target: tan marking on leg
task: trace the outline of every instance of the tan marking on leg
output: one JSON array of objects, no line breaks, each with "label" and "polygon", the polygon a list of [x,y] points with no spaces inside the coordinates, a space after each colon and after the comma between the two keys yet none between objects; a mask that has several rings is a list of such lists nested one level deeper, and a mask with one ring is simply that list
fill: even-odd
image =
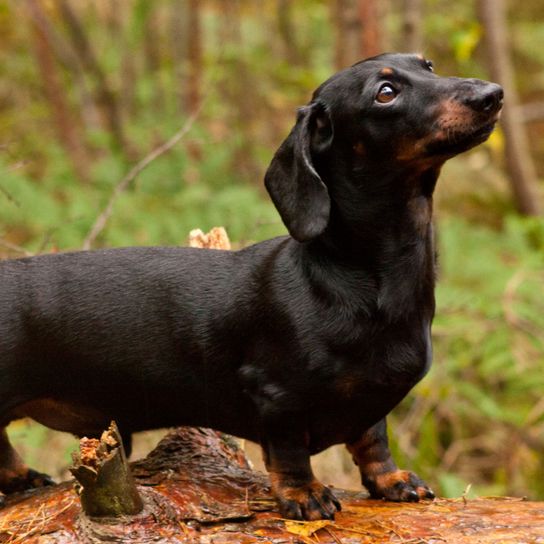
[{"label": "tan marking on leg", "polygon": [[390,472],[374,476],[375,482],[378,489],[385,489],[393,487],[396,484],[400,482],[404,483],[408,483],[410,479],[410,474],[406,471],[398,470],[394,472]]},{"label": "tan marking on leg", "polygon": [[8,489],[11,481],[18,478],[24,478],[28,472],[28,468],[25,464],[22,459],[12,446],[10,442],[5,429],[0,429],[0,489]]}]

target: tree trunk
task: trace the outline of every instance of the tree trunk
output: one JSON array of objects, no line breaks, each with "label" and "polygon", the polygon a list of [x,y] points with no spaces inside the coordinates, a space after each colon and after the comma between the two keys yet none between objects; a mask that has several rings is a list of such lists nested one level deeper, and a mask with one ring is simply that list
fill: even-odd
[{"label": "tree trunk", "polygon": [[261,165],[255,159],[256,154],[254,146],[256,125],[262,100],[259,96],[259,83],[250,69],[244,53],[244,39],[242,31],[242,12],[243,2],[239,0],[221,0],[215,4],[221,8],[224,23],[220,29],[218,37],[220,46],[229,45],[231,50],[239,51],[236,56],[229,54],[220,60],[230,67],[219,83],[222,100],[228,107],[228,121],[231,132],[242,135],[234,149],[231,162],[233,172],[250,182],[261,179],[262,173]]},{"label": "tree trunk", "polygon": [[423,45],[422,29],[423,17],[423,12],[422,0],[404,0],[403,7],[403,39],[402,50],[407,52],[416,53],[421,53]]},{"label": "tree trunk", "polygon": [[338,71],[351,65],[360,60],[362,55],[361,48],[361,24],[359,8],[359,0],[335,0],[333,7],[333,16],[335,31],[335,66]]},{"label": "tree trunk", "polygon": [[147,76],[153,83],[154,92],[153,103],[154,109],[159,113],[167,107],[166,101],[167,93],[161,77],[161,37],[160,12],[157,5],[144,0],[147,7],[145,15],[144,28],[144,41],[143,46],[145,57],[145,61]]},{"label": "tree trunk", "polygon": [[489,65],[492,78],[503,86],[505,94],[505,104],[502,116],[502,125],[505,136],[505,148],[507,168],[516,207],[520,213],[528,215],[537,215],[541,212],[537,196],[537,181],[535,168],[530,152],[529,142],[522,119],[516,114],[519,100],[515,83],[515,77],[510,55],[506,22],[506,10],[504,0],[479,0],[479,14],[485,34],[485,41]]},{"label": "tree trunk", "polygon": [[292,17],[293,0],[277,0],[277,8],[276,6],[278,31],[281,38],[282,43],[284,47],[285,57],[288,63],[293,66],[300,66],[303,64],[301,55],[298,46],[296,36],[297,36],[295,24],[293,24]]},{"label": "tree trunk", "polygon": [[363,59],[382,53],[382,38],[384,31],[382,20],[383,11],[386,7],[384,1],[370,0],[336,0],[333,9],[333,15],[336,38],[335,39],[335,67],[340,70]]},{"label": "tree trunk", "polygon": [[202,37],[201,18],[202,0],[189,0],[187,8],[188,23],[186,27],[187,58],[188,64],[187,76],[185,80],[186,90],[186,110],[188,114],[192,113],[198,110],[202,97],[203,52],[202,47]]},{"label": "tree trunk", "polygon": [[382,52],[381,37],[383,30],[380,23],[379,3],[375,0],[359,0],[359,14],[361,22],[362,31],[361,36],[361,57],[364,58],[375,56]]},{"label": "tree trunk", "polygon": [[27,0],[27,5],[31,14],[34,40],[34,49],[44,88],[44,92],[50,105],[52,121],[59,141],[66,151],[78,180],[88,182],[89,161],[75,117],[71,109],[58,73],[58,69],[52,51],[52,47],[47,34],[38,22],[46,17],[39,2],[35,0]]},{"label": "tree trunk", "polygon": [[67,0],[58,0],[59,9],[65,23],[68,28],[72,43],[80,61],[84,68],[94,77],[96,84],[96,88],[97,102],[100,106],[102,110],[105,124],[110,132],[114,146],[123,152],[127,153],[127,148],[122,125],[121,116],[116,97],[111,89],[107,78],[98,62],[98,61],[85,32],[84,28]]},{"label": "tree trunk", "polygon": [[188,55],[188,43],[186,37],[188,33],[188,8],[186,0],[174,0],[171,5],[169,14],[170,26],[170,37],[175,79],[174,79],[177,91],[177,103],[181,114],[185,114],[187,110],[186,97],[183,90],[187,80],[186,66]]}]

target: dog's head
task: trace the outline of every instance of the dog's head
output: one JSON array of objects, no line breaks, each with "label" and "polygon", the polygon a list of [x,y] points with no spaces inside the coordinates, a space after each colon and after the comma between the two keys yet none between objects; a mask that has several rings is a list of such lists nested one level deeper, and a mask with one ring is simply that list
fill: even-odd
[{"label": "dog's head", "polygon": [[439,77],[433,71],[432,63],[417,55],[385,54],[361,62],[333,76],[316,90],[309,104],[299,109],[296,124],[276,153],[265,176],[266,187],[291,235],[298,241],[307,241],[321,234],[328,225],[334,184],[338,179],[347,180],[361,187],[372,182],[371,178],[424,170],[433,168],[437,171],[444,161],[485,141],[497,123],[502,105],[503,92],[500,86],[482,80]]}]

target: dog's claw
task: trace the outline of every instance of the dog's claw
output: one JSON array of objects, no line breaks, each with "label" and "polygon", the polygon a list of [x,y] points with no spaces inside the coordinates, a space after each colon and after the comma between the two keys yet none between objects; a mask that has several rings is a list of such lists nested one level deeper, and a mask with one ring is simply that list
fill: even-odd
[{"label": "dog's claw", "polygon": [[29,488],[36,488],[55,485],[54,480],[48,475],[37,471],[33,469],[29,469],[27,475],[26,480],[29,484]]},{"label": "dog's claw", "polygon": [[417,502],[419,501],[419,497],[418,493],[414,490],[410,488],[406,494],[406,501],[409,502]]},{"label": "dog's claw", "polygon": [[278,499],[280,508],[281,516],[287,519],[303,520],[302,510],[300,506],[297,502],[290,500],[284,500]]},{"label": "dog's claw", "polygon": [[334,520],[336,511],[340,511],[342,506],[329,488],[314,480],[310,483],[299,487],[284,487],[275,490],[282,517],[289,519],[314,521],[321,519]]},{"label": "dog's claw", "polygon": [[425,494],[424,498],[431,500],[432,500],[435,498],[435,494],[434,493],[431,489],[426,486],[425,487]]}]

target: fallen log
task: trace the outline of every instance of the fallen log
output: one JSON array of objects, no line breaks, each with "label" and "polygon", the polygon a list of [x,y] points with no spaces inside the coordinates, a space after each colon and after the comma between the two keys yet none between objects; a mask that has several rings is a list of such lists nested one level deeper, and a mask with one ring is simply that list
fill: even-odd
[{"label": "fallen log", "polygon": [[364,493],[336,490],[344,508],[333,521],[293,522],[280,519],[265,475],[251,469],[243,453],[232,438],[208,429],[180,428],[169,433],[145,459],[131,464],[132,473],[144,505],[141,513],[129,516],[95,517],[84,514],[73,483],[65,482],[56,486],[10,496],[6,507],[0,511],[0,544],[50,544],[118,542],[123,543],[169,542],[229,544],[238,543],[344,543],[472,543],[544,543],[544,502],[533,502],[510,498],[438,499],[432,502],[401,504],[367,499]]}]

